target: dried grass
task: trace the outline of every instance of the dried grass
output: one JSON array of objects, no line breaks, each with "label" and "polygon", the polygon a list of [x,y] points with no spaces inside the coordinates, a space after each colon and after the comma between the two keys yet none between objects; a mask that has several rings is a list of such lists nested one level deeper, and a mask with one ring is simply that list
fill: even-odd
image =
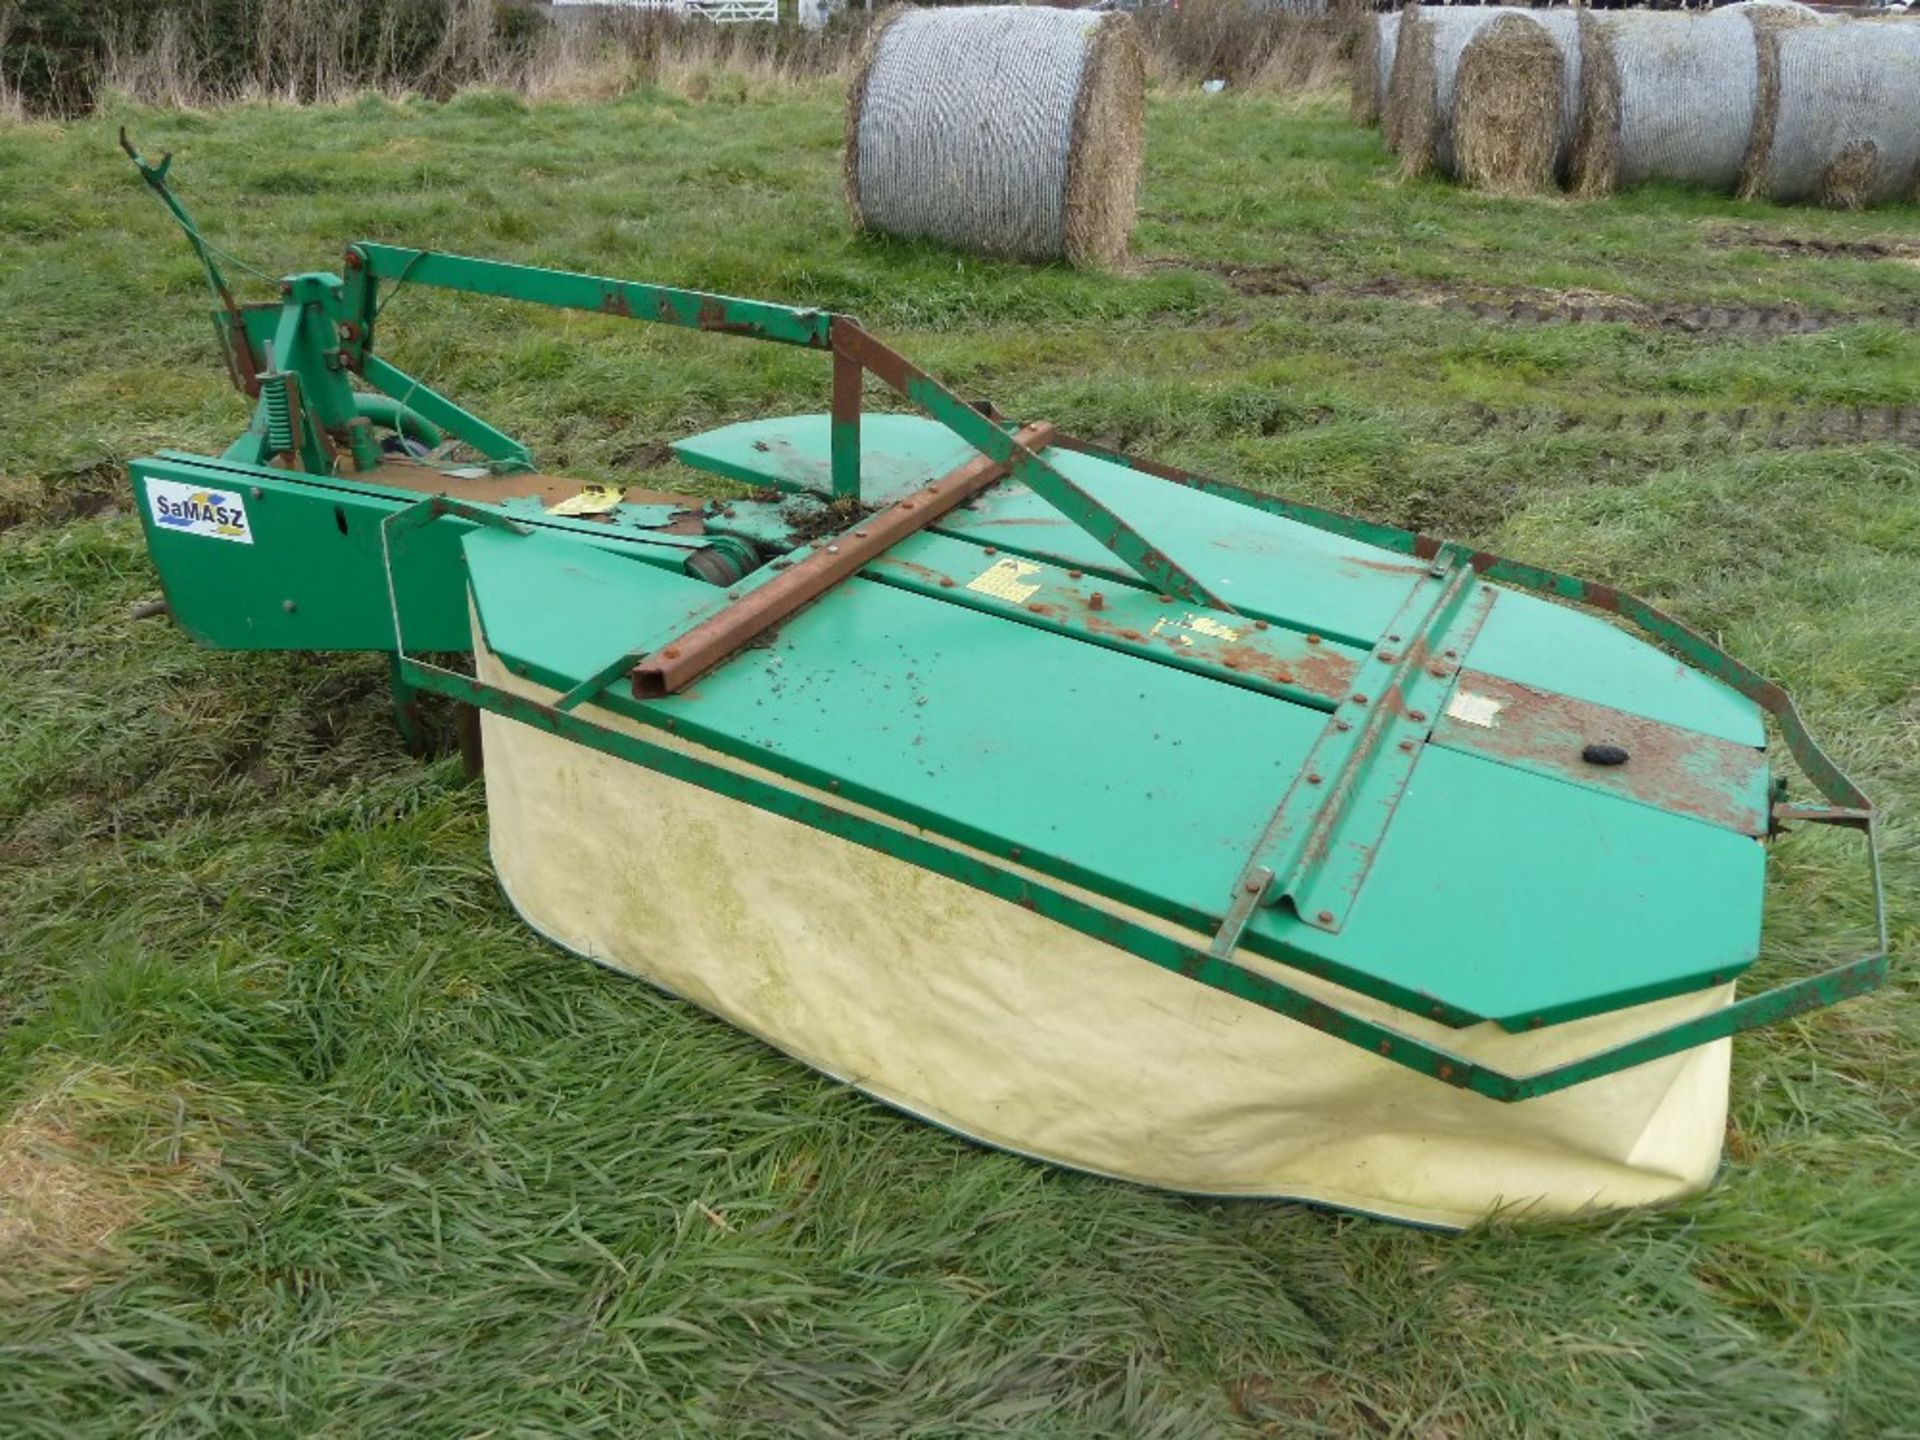
[{"label": "dried grass", "polygon": [[[507,0],[444,0],[446,26],[424,61],[410,60],[392,12],[384,10],[371,36],[353,20],[355,7],[332,0],[257,0],[257,26],[239,71],[213,72],[207,38],[218,19],[206,0],[151,17],[131,11],[104,30],[104,53],[66,109],[82,109],[105,93],[159,108],[204,110],[234,103],[339,103],[365,93],[445,99],[465,87],[508,90],[534,100],[592,102],[651,87],[693,99],[750,97],[851,80],[875,16],[853,9],[817,32],[788,25],[722,25],[665,12],[610,7],[507,26]],[[1192,0],[1182,9],[1144,13],[1138,18],[1149,83],[1176,90],[1219,78],[1238,89],[1275,93],[1332,91],[1343,83],[1358,45],[1359,29],[1348,14],[1304,15],[1258,9],[1248,0]],[[30,108],[0,66],[0,115],[24,116]],[[4,48],[8,0],[0,0],[0,49]]]},{"label": "dried grass", "polygon": [[201,1122],[190,1119],[179,1095],[139,1085],[127,1077],[93,1067],[75,1070],[24,1100],[0,1126],[0,1296],[49,1284],[71,1284],[110,1251],[113,1238],[163,1198],[183,1194],[217,1157]]},{"label": "dried grass", "polygon": [[1399,15],[1363,11],[1356,15],[1355,51],[1350,77],[1349,110],[1354,123],[1370,127],[1381,125],[1398,35]]},{"label": "dried grass", "polygon": [[1145,54],[1136,25],[1123,15],[1103,23],[1093,36],[1073,120],[1068,159],[1064,222],[1065,250],[1070,264],[1110,268],[1124,260],[1137,216],[1144,143]]},{"label": "dried grass", "polygon": [[1452,124],[1458,178],[1469,185],[1494,193],[1512,195],[1544,193],[1553,189],[1565,90],[1562,50],[1544,26],[1523,13],[1500,15],[1475,36],[1462,55],[1455,83],[1455,107]]}]

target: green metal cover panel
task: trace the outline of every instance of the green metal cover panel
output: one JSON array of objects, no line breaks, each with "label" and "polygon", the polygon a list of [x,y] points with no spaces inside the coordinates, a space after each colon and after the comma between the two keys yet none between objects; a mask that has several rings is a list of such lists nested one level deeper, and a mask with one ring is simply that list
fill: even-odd
[{"label": "green metal cover panel", "polygon": [[[1328,717],[1300,704],[861,577],[836,589],[677,697],[641,702],[616,684],[600,702],[810,784],[839,781],[842,794],[938,834],[983,848],[1198,929],[1213,929],[1244,861]],[[1457,1021],[1487,1016],[1513,1026],[1553,1022],[1703,985],[1746,966],[1758,949],[1763,848],[1732,831],[1482,757],[1423,747],[1348,924],[1335,934],[1308,926],[1284,908],[1261,909],[1246,934],[1251,948],[1424,1013],[1436,1005]],[[475,601],[490,644],[517,670],[562,691],[675,632],[680,617],[717,596],[700,583],[555,539],[476,531],[464,540]]]},{"label": "green metal cover panel", "polygon": [[[405,503],[347,488],[333,488],[266,467],[239,467],[180,455],[135,460],[131,468],[135,501],[172,615],[201,645],[237,649],[381,650],[393,648],[392,621],[380,544],[380,523]],[[463,572],[458,526],[423,533],[398,579],[407,613],[414,622],[407,639],[415,649],[465,650],[470,644],[461,596]],[[156,520],[150,481],[228,499],[243,512],[247,539],[229,539],[168,526]]]},{"label": "green metal cover panel", "polygon": [[[1108,460],[1055,446],[1044,457],[1134,524],[1245,614],[1363,647],[1373,644],[1426,567],[1418,560],[1161,480]],[[1476,639],[1468,660],[1478,670],[1757,748],[1766,742],[1759,710],[1746,698],[1601,619],[1537,597],[1505,589]],[[1140,582],[1091,537],[1026,487],[1007,482],[941,521],[939,531],[1139,588]],[[827,418],[814,415],[757,421],[690,437],[674,447],[685,463],[753,483],[796,483],[826,493],[828,462]],[[972,455],[946,428],[921,416],[869,416],[862,475],[885,490],[933,479]]]},{"label": "green metal cover panel", "polygon": [[[756,485],[772,484],[784,489],[805,489],[824,496],[832,496],[829,416],[816,414],[737,423],[672,443],[676,457],[688,466]],[[918,415],[867,414],[861,420],[861,477],[863,497],[868,505],[885,505],[974,459],[977,451],[946,427]]]}]

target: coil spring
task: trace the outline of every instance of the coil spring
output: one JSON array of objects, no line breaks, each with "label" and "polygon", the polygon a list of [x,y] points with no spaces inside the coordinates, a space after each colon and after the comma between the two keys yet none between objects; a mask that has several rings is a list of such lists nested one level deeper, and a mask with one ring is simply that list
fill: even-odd
[{"label": "coil spring", "polygon": [[290,402],[284,375],[267,375],[261,379],[261,395],[266,408],[269,452],[276,454],[290,452],[294,447]]}]

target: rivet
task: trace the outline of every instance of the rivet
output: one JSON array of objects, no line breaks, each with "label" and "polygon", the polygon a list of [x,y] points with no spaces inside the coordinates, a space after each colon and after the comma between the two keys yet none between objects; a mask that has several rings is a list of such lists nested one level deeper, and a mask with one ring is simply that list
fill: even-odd
[{"label": "rivet", "polygon": [[1442,1062],[1438,1068],[1438,1076],[1443,1080],[1447,1080],[1451,1079],[1454,1073],[1454,1068],[1450,1063]]},{"label": "rivet", "polygon": [[1009,848],[1009,857],[1015,860],[1019,860],[1023,853],[1022,847],[1018,846],[1014,846]]},{"label": "rivet", "polygon": [[1441,1019],[1445,1013],[1443,1005],[1434,1002],[1429,1009],[1429,1015],[1435,1019]]},{"label": "rivet", "polygon": [[1316,772],[1309,772],[1305,778],[1307,783],[1311,785],[1317,785],[1322,783],[1322,776]]},{"label": "rivet", "polygon": [[663,652],[664,657],[668,659],[673,659],[678,658],[680,651],[678,647],[672,646],[666,648]]},{"label": "rivet", "polygon": [[1229,656],[1224,661],[1226,668],[1237,671],[1242,668],[1242,663],[1238,658]]},{"label": "rivet", "polygon": [[990,556],[998,554],[996,547],[988,547],[984,547],[983,553]]},{"label": "rivet", "polygon": [[1036,603],[1034,604],[1029,604],[1027,608],[1031,613],[1040,614],[1045,614],[1045,606]]},{"label": "rivet", "polygon": [[1389,634],[1386,638],[1389,643],[1396,644],[1400,642],[1401,637],[1397,634]]},{"label": "rivet", "polygon": [[1391,1042],[1383,1038],[1378,1044],[1377,1049],[1382,1056],[1390,1055],[1392,1050]]},{"label": "rivet", "polygon": [[1263,631],[1269,628],[1268,622],[1256,619],[1254,622],[1254,629]]},{"label": "rivet", "polygon": [[263,496],[264,492],[261,486],[252,486],[250,491],[251,497],[255,500],[260,500]]},{"label": "rivet", "polygon": [[1173,597],[1168,593],[1163,592],[1158,594],[1158,600],[1162,603],[1170,603]]},{"label": "rivet", "polygon": [[1440,663],[1436,663],[1429,667],[1429,674],[1437,678],[1444,678],[1448,672],[1446,666]]},{"label": "rivet", "polygon": [[1399,742],[1398,748],[1403,752],[1410,753],[1415,749],[1414,741],[1408,739],[1404,739]]},{"label": "rivet", "polygon": [[1338,732],[1346,732],[1351,730],[1352,726],[1351,722],[1344,719],[1336,719],[1332,727]]},{"label": "rivet", "polygon": [[677,729],[677,720],[670,718],[665,722],[665,728],[669,731],[673,731]]},{"label": "rivet", "polygon": [[1280,684],[1289,684],[1293,683],[1295,676],[1290,672],[1282,670],[1274,673],[1273,679]]},{"label": "rivet", "polygon": [[839,554],[839,547],[834,544],[829,544],[827,547],[827,553],[832,554]]},{"label": "rivet", "polygon": [[899,504],[900,510],[910,510],[914,508],[914,502],[911,500],[902,500]]},{"label": "rivet", "polygon": [[1334,918],[1332,912],[1328,910],[1322,910],[1317,913],[1316,919],[1322,924],[1331,924]]},{"label": "rivet", "polygon": [[1378,659],[1383,662],[1390,663],[1396,662],[1399,657],[1397,653],[1391,650],[1384,649],[1378,652]]},{"label": "rivet", "polygon": [[1363,706],[1368,703],[1368,698],[1365,694],[1359,693],[1355,693],[1349,697],[1352,703],[1358,706]]},{"label": "rivet", "polygon": [[1309,633],[1305,637],[1306,643],[1310,645],[1318,645],[1322,642],[1322,638],[1316,634]]},{"label": "rivet", "polygon": [[1096,611],[1104,609],[1104,593],[1095,591],[1088,597],[1088,608]]},{"label": "rivet", "polygon": [[1529,1028],[1534,1029],[1542,1028],[1544,1024],[1544,1020],[1542,1016],[1535,1015],[1528,1020]]},{"label": "rivet", "polygon": [[1426,712],[1419,710],[1409,712],[1408,718],[1415,723],[1423,723],[1427,718]]},{"label": "rivet", "polygon": [[829,790],[836,793],[840,791],[842,782],[838,779],[831,779],[828,786]]},{"label": "rivet", "polygon": [[1711,982],[1717,985],[1724,983],[1725,978],[1723,972],[1714,972],[1711,977]]},{"label": "rivet", "polygon": [[1068,579],[1077,580],[1083,578],[1083,571],[1074,569],[1068,571]]},{"label": "rivet", "polygon": [[285,612],[290,614],[295,612],[297,607],[296,603],[293,599],[289,598],[282,601],[282,607]]},{"label": "rivet", "polygon": [[953,588],[955,583],[950,577],[942,576],[939,583],[942,588]]},{"label": "rivet", "polygon": [[1243,888],[1246,893],[1257,893],[1261,890],[1262,886],[1261,882],[1257,879],[1249,879],[1243,882]]}]

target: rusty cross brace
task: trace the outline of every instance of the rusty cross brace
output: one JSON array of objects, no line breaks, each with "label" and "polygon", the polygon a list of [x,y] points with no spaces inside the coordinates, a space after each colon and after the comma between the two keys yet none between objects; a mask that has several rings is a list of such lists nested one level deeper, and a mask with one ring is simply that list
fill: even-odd
[{"label": "rusty cross brace", "polygon": [[[812,550],[781,573],[656,650],[632,670],[633,691],[638,698],[657,698],[674,694],[909,535],[932,524],[963,501],[1007,475],[1008,462],[981,455],[835,536],[815,541]],[[1025,426],[1017,435],[1018,444],[1039,448],[1050,442],[1054,426],[1044,422]]]},{"label": "rusty cross brace", "polygon": [[779,575],[652,652],[630,672],[635,695],[657,699],[676,693],[911,534],[930,525],[968,497],[1009,476],[1026,484],[1163,592],[1232,615],[1232,607],[1151,544],[1116,513],[1041,457],[1056,435],[1051,423],[1039,422],[1011,432],[990,415],[966,402],[847,317],[835,315],[828,322],[828,345],[834,361],[830,437],[834,495],[858,500],[862,380],[868,372],[981,452],[975,458],[834,537],[815,542],[813,550]]}]

